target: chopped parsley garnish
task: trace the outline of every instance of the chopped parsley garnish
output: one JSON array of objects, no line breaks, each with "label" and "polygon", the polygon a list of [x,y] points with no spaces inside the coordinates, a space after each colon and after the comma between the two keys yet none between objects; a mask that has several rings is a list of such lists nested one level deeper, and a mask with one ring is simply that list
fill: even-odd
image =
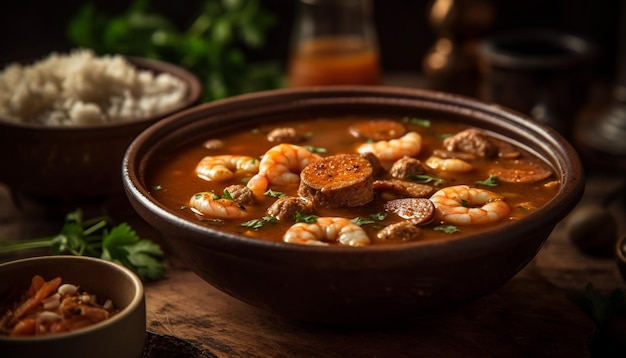
[{"label": "chopped parsley garnish", "polygon": [[268,223],[275,223],[278,221],[275,217],[269,216],[265,216],[259,219],[253,219],[240,224],[241,226],[250,228],[255,229],[259,229]]},{"label": "chopped parsley garnish", "polygon": [[328,152],[327,148],[323,147],[309,146],[305,146],[305,147],[309,152],[314,153],[318,153],[323,154]]},{"label": "chopped parsley garnish", "polygon": [[154,185],[152,188],[153,190],[158,191],[163,189],[162,185]]},{"label": "chopped parsley garnish", "polygon": [[385,213],[374,213],[376,214],[372,214],[368,215],[368,218],[357,217],[350,220],[353,222],[353,223],[360,226],[368,224],[372,224],[385,219],[386,215]]},{"label": "chopped parsley garnish", "polygon": [[418,183],[422,183],[424,184],[431,183],[435,186],[439,186],[443,184],[443,179],[427,175],[422,175],[412,174],[408,176],[409,179],[414,181]]},{"label": "chopped parsley garnish", "polygon": [[376,221],[374,220],[360,217],[356,217],[356,218],[351,219],[351,222],[359,226],[375,223]]},{"label": "chopped parsley garnish", "polygon": [[296,212],[296,222],[311,223],[315,223],[317,222],[318,216],[309,214],[305,214],[300,212]]},{"label": "chopped parsley garnish", "polygon": [[426,119],[417,118],[411,117],[406,117],[402,120],[406,123],[417,125],[428,128],[431,126],[431,121]]},{"label": "chopped parsley garnish", "polygon": [[387,215],[386,213],[382,213],[383,212],[379,213],[371,214],[368,216],[374,220],[381,221],[385,219]]},{"label": "chopped parsley garnish", "polygon": [[441,231],[447,234],[451,234],[453,233],[460,232],[460,229],[453,225],[442,225],[434,227],[435,232],[436,231]]},{"label": "chopped parsley garnish", "polygon": [[224,190],[222,196],[223,199],[232,200],[234,200],[232,196],[228,190]]},{"label": "chopped parsley garnish", "polygon": [[271,190],[272,189],[268,189],[264,194],[266,196],[277,198],[280,198],[285,196],[285,193]]},{"label": "chopped parsley garnish", "polygon": [[476,184],[477,185],[490,187],[494,187],[498,185],[498,176],[496,175],[490,175],[488,178],[482,181],[477,181]]}]

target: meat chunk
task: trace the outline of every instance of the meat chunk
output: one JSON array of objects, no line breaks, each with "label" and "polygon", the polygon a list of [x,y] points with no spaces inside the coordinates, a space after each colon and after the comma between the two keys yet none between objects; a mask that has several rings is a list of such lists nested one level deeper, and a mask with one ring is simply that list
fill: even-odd
[{"label": "meat chunk", "polygon": [[374,153],[370,152],[364,152],[366,153],[361,153],[360,156],[369,161],[372,166],[373,173],[374,177],[376,177],[384,173],[384,169],[378,158]]},{"label": "meat chunk", "polygon": [[497,176],[499,181],[511,183],[532,183],[549,178],[554,172],[544,164],[537,161],[525,159],[515,159],[517,160],[501,161],[498,166],[490,170],[488,174]]},{"label": "meat chunk", "polygon": [[248,205],[255,204],[256,200],[253,193],[249,188],[244,185],[238,184],[234,184],[236,185],[231,185],[225,188],[224,190],[229,192],[234,201],[243,205]]},{"label": "meat chunk", "polygon": [[373,200],[373,169],[370,162],[357,154],[341,154],[333,156],[326,157],[309,164],[301,173],[301,179],[298,191],[299,196],[313,203],[314,207],[320,206],[329,208],[361,206]]},{"label": "meat chunk", "polygon": [[435,206],[431,200],[424,198],[404,198],[402,199],[397,199],[386,202],[384,206],[386,212],[394,213],[403,218],[411,221],[413,225],[429,224],[435,218]]},{"label": "meat chunk", "polygon": [[403,221],[387,226],[382,229],[377,233],[377,237],[382,240],[389,241],[414,241],[418,239],[421,235],[421,229],[417,227],[409,221]]},{"label": "meat chunk", "polygon": [[476,159],[476,155],[469,153],[449,151],[448,150],[434,149],[431,156],[435,156],[439,158],[446,159],[460,159],[466,161],[471,161]]},{"label": "meat chunk", "polygon": [[290,196],[285,196],[276,200],[267,210],[267,214],[279,220],[295,220],[297,213],[309,214],[313,213],[312,207],[311,203],[304,199],[296,197]]},{"label": "meat chunk", "polygon": [[493,143],[487,134],[480,130],[476,129],[468,129],[458,133],[451,137],[446,138],[443,142],[445,149],[449,151],[455,151],[474,154],[483,157],[492,158],[497,156],[499,151],[498,147]]},{"label": "meat chunk", "polygon": [[304,140],[304,136],[300,135],[294,128],[288,127],[283,128],[276,128],[270,132],[267,136],[268,141],[276,143],[288,143],[293,144],[300,143]]},{"label": "meat chunk", "polygon": [[509,159],[516,159],[516,158],[520,157],[521,153],[511,144],[507,142],[493,138],[492,137],[492,142],[498,147],[499,151],[499,156],[500,158]]},{"label": "meat chunk", "polygon": [[434,190],[432,186],[396,179],[390,180],[375,180],[372,186],[374,191],[378,193],[388,192],[396,195],[402,197],[424,198],[430,196]]},{"label": "meat chunk", "polygon": [[424,174],[425,171],[421,164],[421,160],[408,156],[404,156],[404,157],[396,161],[392,166],[390,170],[390,175],[395,178],[400,179],[406,179],[413,175],[417,175]]}]

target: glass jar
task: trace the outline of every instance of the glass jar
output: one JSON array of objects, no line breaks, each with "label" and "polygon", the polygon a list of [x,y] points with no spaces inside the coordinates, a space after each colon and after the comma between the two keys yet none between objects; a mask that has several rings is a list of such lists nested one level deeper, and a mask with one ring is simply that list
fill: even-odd
[{"label": "glass jar", "polygon": [[287,83],[289,87],[336,85],[381,85],[380,57],[376,33],[371,14],[372,5],[371,0],[298,0],[296,7],[296,15],[291,39],[287,70]]}]

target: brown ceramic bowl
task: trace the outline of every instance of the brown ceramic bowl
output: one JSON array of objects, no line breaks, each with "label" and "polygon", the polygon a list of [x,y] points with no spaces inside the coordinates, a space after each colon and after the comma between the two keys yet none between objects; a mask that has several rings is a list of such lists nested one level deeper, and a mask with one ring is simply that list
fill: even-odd
[{"label": "brown ceramic bowl", "polygon": [[626,283],[626,232],[623,232],[618,238],[616,242],[615,249],[615,256],[618,270],[622,278]]},{"label": "brown ceramic bowl", "polygon": [[[584,186],[584,174],[577,154],[567,142],[553,130],[518,113],[461,96],[415,89],[386,87],[347,87],[284,89],[241,96],[195,107],[161,121],[139,135],[126,153],[123,165],[123,181],[131,203],[140,215],[162,233],[164,240],[188,267],[209,283],[230,295],[250,304],[287,317],[322,323],[352,323],[404,318],[464,303],[493,291],[509,280],[532,260],[553,229],[580,200]],[[219,231],[184,218],[174,209],[168,209],[153,198],[146,183],[146,171],[159,153],[198,138],[215,137],[238,128],[252,128],[260,121],[277,121],[283,118],[306,117],[359,114],[453,120],[502,134],[530,149],[552,166],[563,185],[557,195],[543,207],[523,218],[478,234],[470,234],[442,241],[427,241],[357,248],[300,246],[249,238]]]},{"label": "brown ceramic bowl", "polygon": [[60,276],[64,283],[70,283],[79,286],[79,290],[95,294],[100,300],[111,299],[115,307],[120,309],[119,313],[99,323],[72,332],[34,337],[10,337],[0,334],[0,345],[3,357],[45,357],[56,358],[67,357],[138,358],[142,356],[146,337],[146,311],[143,285],[139,278],[131,271],[113,262],[95,258],[76,256],[42,256],[11,261],[0,264],[0,303],[14,289],[23,292],[29,287],[33,275],[41,275],[46,281]]},{"label": "brown ceramic bowl", "polygon": [[157,73],[167,72],[183,80],[189,86],[186,98],[178,107],[157,115],[132,121],[91,125],[54,127],[41,125],[14,123],[0,120],[0,166],[5,169],[0,170],[0,181],[8,185],[17,202],[24,198],[46,204],[50,206],[67,204],[72,210],[80,203],[101,199],[112,194],[124,194],[120,174],[120,168],[124,152],[135,136],[152,124],[167,116],[196,104],[200,98],[202,87],[196,76],[179,66],[155,60],[131,57],[130,61],[139,68],[151,70]]}]

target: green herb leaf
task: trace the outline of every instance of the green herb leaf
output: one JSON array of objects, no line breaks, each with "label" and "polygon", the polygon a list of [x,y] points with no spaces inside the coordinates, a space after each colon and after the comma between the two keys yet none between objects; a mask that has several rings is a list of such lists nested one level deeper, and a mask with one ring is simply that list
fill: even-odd
[{"label": "green herb leaf", "polygon": [[435,186],[439,186],[443,184],[443,179],[427,175],[422,175],[412,174],[408,176],[409,179],[414,181],[418,183],[424,183],[422,184],[431,183]]},{"label": "green herb leaf", "polygon": [[406,123],[417,125],[428,128],[432,125],[431,124],[430,120],[418,118],[408,117],[406,117],[402,120]]},{"label": "green herb leaf", "polygon": [[306,214],[304,214],[300,212],[296,212],[296,219],[295,221],[299,223],[299,222],[308,223],[313,223],[317,222],[318,216],[314,215]]},{"label": "green herb leaf", "polygon": [[460,232],[460,229],[453,225],[442,225],[434,227],[435,232],[436,231],[442,231],[447,234],[451,234],[453,233]]},{"label": "green herb leaf", "polygon": [[281,192],[270,190],[272,189],[268,189],[264,194],[266,196],[277,198],[280,198],[285,196],[285,194]]},{"label": "green herb leaf", "polygon": [[351,222],[359,226],[375,223],[377,221],[370,219],[368,219],[360,217],[357,217],[352,219],[351,218]]},{"label": "green herb leaf", "polygon": [[498,186],[498,176],[496,175],[490,175],[488,178],[482,181],[477,181],[476,184],[477,185],[481,186],[494,187]]},{"label": "green herb leaf", "polygon": [[611,322],[612,319],[617,316],[626,317],[626,297],[623,290],[619,289],[612,290],[608,295],[602,295],[596,291],[592,284],[590,282],[585,288],[585,294],[582,300],[578,303],[581,308],[596,324],[602,328]]},{"label": "green herb leaf", "polygon": [[323,154],[328,152],[327,148],[323,147],[309,146],[305,146],[305,147],[309,152],[314,153]]},{"label": "green herb leaf", "polygon": [[78,209],[67,214],[65,219],[65,223],[58,234],[42,238],[27,240],[21,240],[17,242],[0,242],[0,254],[14,252],[36,248],[49,248],[52,255],[70,254],[80,256],[98,257],[107,260],[116,262],[132,270],[143,280],[155,280],[163,277],[165,269],[160,260],[164,256],[161,248],[154,242],[139,238],[135,231],[126,223],[122,223],[109,229],[107,219],[103,217],[98,217],[87,220],[83,220],[82,210]]},{"label": "green herb leaf", "polygon": [[221,196],[222,199],[225,199],[233,201],[234,200],[231,194],[228,190],[224,190]]},{"label": "green herb leaf", "polygon": [[254,229],[258,229],[262,228],[265,224],[270,223],[275,223],[279,221],[274,217],[270,216],[266,216],[260,219],[253,219],[240,224],[241,226],[250,228]]},{"label": "green herb leaf", "polygon": [[204,0],[196,10],[197,16],[189,21],[190,25],[181,31],[173,19],[151,7],[152,3],[147,0],[135,0],[121,13],[111,14],[98,9],[91,3],[86,4],[71,18],[66,30],[69,42],[79,47],[90,48],[99,54],[119,54],[130,56],[153,58],[182,65],[203,81],[203,101],[209,101],[239,94],[284,87],[285,82],[281,65],[279,59],[265,63],[252,63],[245,56],[253,50],[262,48],[266,42],[267,31],[277,23],[276,17],[262,6],[261,0]]}]

